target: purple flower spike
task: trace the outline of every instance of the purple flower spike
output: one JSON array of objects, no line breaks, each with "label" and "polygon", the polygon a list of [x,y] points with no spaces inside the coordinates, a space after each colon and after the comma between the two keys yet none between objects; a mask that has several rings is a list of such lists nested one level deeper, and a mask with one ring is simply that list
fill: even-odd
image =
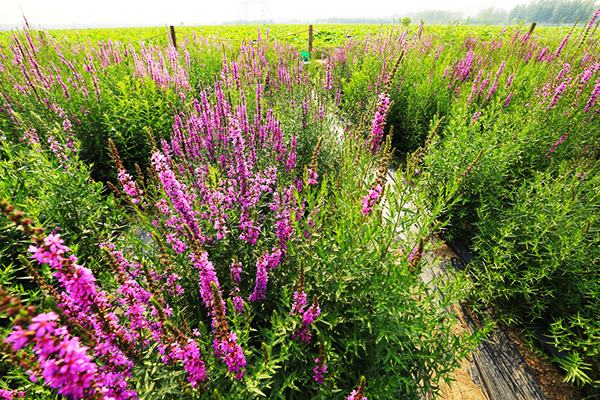
[{"label": "purple flower spike", "polygon": [[14,330],[5,341],[12,344],[12,349],[17,350],[32,345],[41,369],[43,377],[47,385],[58,390],[59,394],[71,398],[81,399],[87,390],[92,390],[97,378],[98,368],[87,353],[87,347],[80,345],[79,338],[70,336],[66,327],[58,327],[56,321],[59,316],[52,311],[32,318],[32,323],[24,331],[21,326],[16,326]]},{"label": "purple flower spike", "polygon": [[242,271],[242,264],[237,260],[232,263],[230,268],[231,274],[231,278],[233,289],[230,295],[235,308],[234,313],[236,315],[243,313],[244,303],[242,296],[241,298],[239,286],[240,282],[240,274]]},{"label": "purple flower spike", "polygon": [[349,396],[348,396],[347,400],[367,400],[367,398],[358,394],[357,390],[353,390]]},{"label": "purple flower spike", "polygon": [[303,315],[302,319],[303,325],[307,326],[311,325],[320,315],[321,314],[321,310],[317,302],[314,302]]},{"label": "purple flower spike", "polygon": [[383,136],[384,128],[385,127],[387,114],[389,110],[390,104],[390,100],[389,96],[386,92],[382,92],[379,96],[378,108],[373,119],[371,131],[369,141],[370,150],[373,154],[377,154],[379,150]]},{"label": "purple flower spike", "polygon": [[324,360],[321,360],[321,358],[316,358],[315,360],[315,364],[318,364],[314,367],[313,371],[314,373],[313,378],[317,384],[322,384],[324,383],[324,375],[327,369],[327,365],[324,364]]},{"label": "purple flower spike", "polygon": [[0,389],[0,399],[5,400],[12,400],[25,399],[25,392],[23,391],[13,391],[4,389]]},{"label": "purple flower spike", "polygon": [[307,303],[307,295],[302,291],[299,290],[294,292],[293,296],[294,300],[292,307],[291,315],[299,315],[303,313]]},{"label": "purple flower spike", "polygon": [[378,183],[374,188],[370,189],[367,195],[363,196],[362,201],[363,204],[362,211],[365,215],[369,215],[372,212],[375,205],[381,196],[383,191],[383,187]]},{"label": "purple flower spike", "polygon": [[256,281],[254,292],[250,295],[249,300],[253,302],[264,299],[268,280],[268,274],[267,276],[268,266],[268,261],[266,255],[261,256],[257,262],[257,266]]}]

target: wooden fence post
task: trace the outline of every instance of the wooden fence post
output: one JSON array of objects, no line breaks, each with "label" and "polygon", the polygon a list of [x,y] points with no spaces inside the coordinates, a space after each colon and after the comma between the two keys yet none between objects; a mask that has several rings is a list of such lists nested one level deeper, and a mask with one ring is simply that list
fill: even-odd
[{"label": "wooden fence post", "polygon": [[174,26],[170,26],[170,35],[171,41],[174,47],[177,48],[176,38]]},{"label": "wooden fence post", "polygon": [[308,52],[311,53],[312,53],[313,45],[313,24],[309,25],[309,29],[308,44]]}]

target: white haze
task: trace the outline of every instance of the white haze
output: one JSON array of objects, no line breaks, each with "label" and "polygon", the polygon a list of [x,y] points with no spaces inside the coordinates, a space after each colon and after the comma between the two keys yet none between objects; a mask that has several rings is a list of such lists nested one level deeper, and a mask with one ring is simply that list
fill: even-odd
[{"label": "white haze", "polygon": [[103,0],[99,1],[65,0],[0,0],[0,27],[6,29],[23,27],[23,14],[27,19],[30,25],[37,28],[70,27],[84,28],[89,27],[146,26],[219,24],[240,18],[239,8],[240,4],[259,15],[268,15],[275,23],[298,22],[304,23],[326,18],[378,18],[431,9],[439,9],[463,12],[467,15],[475,15],[482,9],[492,7],[510,9],[516,5],[528,3],[532,0],[479,0],[423,0],[416,2],[385,0],[354,1],[350,0],[247,0],[193,1],[173,0],[169,1],[147,0]]}]

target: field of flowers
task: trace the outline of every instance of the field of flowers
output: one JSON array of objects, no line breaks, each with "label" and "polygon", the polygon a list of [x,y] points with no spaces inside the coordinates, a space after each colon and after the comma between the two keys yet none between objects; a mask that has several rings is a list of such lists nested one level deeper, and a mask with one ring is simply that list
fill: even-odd
[{"label": "field of flowers", "polygon": [[[484,337],[488,326],[475,333],[454,334],[451,304],[467,300],[475,308],[495,307],[506,322],[548,321],[557,346],[571,352],[561,361],[570,382],[600,386],[600,243],[597,98],[600,93],[600,60],[595,30],[600,9],[583,28],[529,31],[528,27],[487,28],[443,27],[363,27],[354,33],[331,27],[315,27],[315,47],[323,46],[319,60],[302,62],[306,33],[283,37],[303,30],[288,26],[249,30],[245,27],[178,28],[177,48],[168,42],[164,27],[155,31],[49,32],[26,29],[5,35],[0,44],[0,209],[8,218],[0,230],[0,372],[0,398],[139,399],[221,398],[350,399],[418,398],[433,394]],[[419,279],[433,235],[440,232],[467,240],[477,252],[479,262],[466,272],[428,286]]]}]

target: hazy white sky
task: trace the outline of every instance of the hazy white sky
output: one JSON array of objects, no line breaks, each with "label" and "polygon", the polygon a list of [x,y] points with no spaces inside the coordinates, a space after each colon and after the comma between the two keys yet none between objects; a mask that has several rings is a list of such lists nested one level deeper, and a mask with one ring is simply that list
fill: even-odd
[{"label": "hazy white sky", "polygon": [[22,13],[34,27],[61,24],[83,27],[101,24],[120,25],[144,25],[148,24],[161,25],[191,25],[232,21],[240,17],[239,10],[240,3],[254,10],[259,10],[262,2],[270,9],[271,18],[276,21],[295,19],[305,21],[321,18],[338,17],[385,17],[395,14],[428,9],[445,9],[475,13],[478,9],[494,6],[509,9],[518,4],[525,4],[532,0],[423,0],[415,1],[369,0],[215,0],[208,1],[204,0],[90,0],[0,0],[0,26],[13,25],[22,26]]}]

